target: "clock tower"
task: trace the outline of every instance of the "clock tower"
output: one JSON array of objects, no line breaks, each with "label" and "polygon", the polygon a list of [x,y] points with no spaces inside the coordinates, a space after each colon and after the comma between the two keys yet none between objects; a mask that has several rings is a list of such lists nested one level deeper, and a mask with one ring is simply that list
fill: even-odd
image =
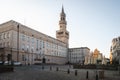
[{"label": "clock tower", "polygon": [[59,30],[56,31],[56,38],[61,41],[67,44],[68,46],[69,42],[69,33],[66,29],[67,22],[66,21],[66,14],[64,13],[64,9],[62,5],[62,10],[60,14],[59,26]]}]

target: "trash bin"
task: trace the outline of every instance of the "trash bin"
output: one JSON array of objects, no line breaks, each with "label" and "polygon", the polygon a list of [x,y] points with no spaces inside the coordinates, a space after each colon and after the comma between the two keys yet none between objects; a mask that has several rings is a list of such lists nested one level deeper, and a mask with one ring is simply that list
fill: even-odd
[{"label": "trash bin", "polygon": [[102,70],[100,71],[99,72],[99,79],[104,79],[104,71]]}]

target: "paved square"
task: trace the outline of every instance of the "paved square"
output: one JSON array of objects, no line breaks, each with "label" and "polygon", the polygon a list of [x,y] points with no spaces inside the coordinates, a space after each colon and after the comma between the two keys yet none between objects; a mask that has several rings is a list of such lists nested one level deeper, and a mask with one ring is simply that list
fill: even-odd
[{"label": "paved square", "polygon": [[[0,74],[0,80],[96,80],[96,70],[88,70],[81,69],[77,70],[77,77],[75,74],[75,69],[70,68],[70,74],[67,73],[69,66],[55,66],[51,66],[51,70],[50,71],[50,66],[44,66],[44,70],[42,70],[42,66],[38,66],[34,65],[35,66],[25,66],[15,67],[15,68],[14,72],[12,72],[4,73]],[[104,80],[120,80],[120,74],[119,76],[117,71],[103,71],[105,72],[104,75],[105,76]],[[88,78],[90,79],[86,79],[87,70],[88,72]],[[58,67],[58,71],[56,71],[56,68]]]}]

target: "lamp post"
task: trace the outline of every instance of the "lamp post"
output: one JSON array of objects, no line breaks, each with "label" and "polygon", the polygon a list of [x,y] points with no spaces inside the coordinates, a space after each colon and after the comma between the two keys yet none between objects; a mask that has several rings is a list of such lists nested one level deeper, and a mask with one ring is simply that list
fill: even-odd
[{"label": "lamp post", "polygon": [[28,60],[28,65],[30,65],[30,52],[29,54],[28,50],[27,48]]},{"label": "lamp post", "polygon": [[11,50],[11,65],[13,65],[12,54],[12,47]]},{"label": "lamp post", "polygon": [[34,56],[33,52],[33,48],[32,51],[32,55],[31,53],[32,57],[32,65],[34,62],[33,54]]},{"label": "lamp post", "polygon": [[17,61],[19,61],[19,23],[17,26]]}]

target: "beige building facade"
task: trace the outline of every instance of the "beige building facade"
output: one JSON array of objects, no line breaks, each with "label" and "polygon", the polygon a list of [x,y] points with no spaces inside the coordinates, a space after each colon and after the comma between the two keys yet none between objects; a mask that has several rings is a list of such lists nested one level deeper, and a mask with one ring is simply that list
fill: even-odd
[{"label": "beige building facade", "polygon": [[[43,58],[44,58],[46,63],[61,64],[65,64],[67,61],[68,44],[69,42],[69,33],[66,29],[66,23],[64,10],[62,7],[62,11],[60,15],[60,20],[59,24],[60,26],[60,30],[57,31],[56,34],[57,39],[54,38],[37,31],[30,28],[17,22],[12,20],[7,22],[0,25],[0,55],[3,54],[4,54],[5,58],[4,57],[5,62],[7,60],[6,56],[9,54],[13,55],[12,56],[12,60],[14,61],[18,61],[22,63],[23,64],[29,64],[42,63]],[[2,59],[0,56],[0,60]]]}]

